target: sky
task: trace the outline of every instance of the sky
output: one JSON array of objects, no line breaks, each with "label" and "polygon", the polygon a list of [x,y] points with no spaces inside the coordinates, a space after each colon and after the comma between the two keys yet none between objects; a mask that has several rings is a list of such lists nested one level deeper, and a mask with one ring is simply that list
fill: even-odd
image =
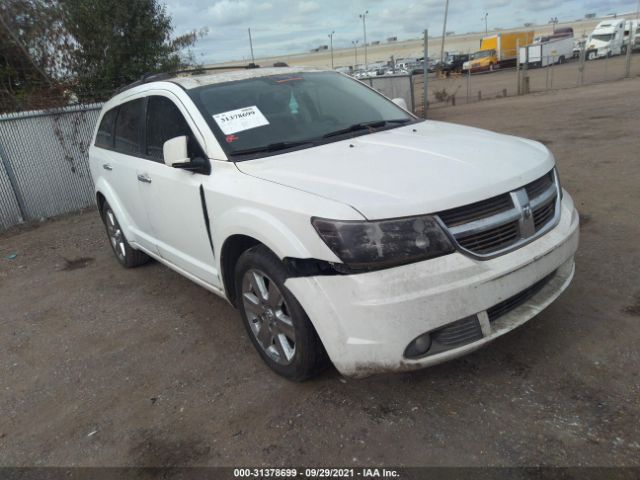
[{"label": "sky", "polygon": [[[320,45],[329,44],[328,34],[334,31],[334,48],[348,48],[353,40],[363,41],[362,22],[358,15],[366,11],[367,41],[383,41],[392,36],[402,40],[420,37],[423,30],[428,27],[431,35],[441,36],[443,21],[445,0],[179,0],[165,0],[168,14],[172,16],[176,36],[189,31],[206,29],[207,33],[198,40],[193,50],[199,63],[206,64],[232,60],[246,60],[251,57],[247,29],[251,27],[255,58],[306,52]],[[459,33],[484,31],[484,15],[486,11],[489,29],[521,26],[525,23],[546,24],[553,16],[562,21],[570,21],[583,18],[586,13],[601,15],[636,11],[638,0],[450,0],[447,30]]]}]

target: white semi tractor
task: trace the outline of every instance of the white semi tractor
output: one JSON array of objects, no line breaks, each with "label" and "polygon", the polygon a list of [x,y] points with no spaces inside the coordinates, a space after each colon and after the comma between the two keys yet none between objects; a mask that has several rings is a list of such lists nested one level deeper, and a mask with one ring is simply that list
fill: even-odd
[{"label": "white semi tractor", "polygon": [[586,56],[587,61],[617,55],[626,54],[628,48],[633,48],[633,44],[635,40],[635,33],[637,30],[637,21],[633,20],[626,20],[622,18],[612,18],[600,22],[589,36],[585,46]]}]

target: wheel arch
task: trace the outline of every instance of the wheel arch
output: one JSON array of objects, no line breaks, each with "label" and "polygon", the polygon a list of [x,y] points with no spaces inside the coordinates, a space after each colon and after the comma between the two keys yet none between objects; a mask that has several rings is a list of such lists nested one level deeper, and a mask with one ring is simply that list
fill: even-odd
[{"label": "wheel arch", "polygon": [[264,244],[252,236],[241,234],[234,234],[225,239],[220,252],[220,266],[223,285],[226,296],[230,303],[234,306],[236,306],[237,295],[236,291],[234,278],[236,265],[241,255],[248,250],[256,246]]}]

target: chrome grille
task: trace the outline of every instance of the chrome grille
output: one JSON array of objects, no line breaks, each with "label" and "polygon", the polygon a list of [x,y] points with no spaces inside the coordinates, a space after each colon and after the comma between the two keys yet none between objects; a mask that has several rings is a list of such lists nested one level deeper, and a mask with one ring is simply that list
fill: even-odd
[{"label": "chrome grille", "polygon": [[542,235],[557,224],[560,198],[559,193],[560,189],[554,170],[519,189],[466,206],[448,210],[438,213],[438,217],[447,229],[461,250],[481,258],[490,258],[515,249]]},{"label": "chrome grille", "polygon": [[450,227],[467,223],[471,221],[488,217],[512,209],[513,205],[511,198],[509,194],[504,194],[471,205],[440,212],[439,215],[443,222]]},{"label": "chrome grille", "polygon": [[467,236],[461,236],[457,238],[458,243],[464,248],[478,253],[487,254],[500,249],[504,244],[508,244],[516,241],[519,237],[518,221],[514,221],[476,234],[471,234]]}]

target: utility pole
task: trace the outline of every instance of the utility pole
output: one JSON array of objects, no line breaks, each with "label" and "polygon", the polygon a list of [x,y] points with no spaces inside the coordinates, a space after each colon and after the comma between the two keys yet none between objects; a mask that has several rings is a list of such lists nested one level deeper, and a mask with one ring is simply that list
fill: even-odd
[{"label": "utility pole", "polygon": [[366,17],[369,13],[368,9],[364,13],[359,15],[359,18],[361,18],[363,23],[364,42],[365,70],[368,70],[368,63],[367,48],[367,44],[366,23]]},{"label": "utility pole", "polygon": [[488,12],[486,12],[484,16],[485,30],[485,36],[488,35]]},{"label": "utility pole", "polygon": [[552,24],[553,33],[555,34],[555,30],[556,24],[560,23],[559,22],[558,17],[552,17],[549,22],[551,24]]},{"label": "utility pole", "polygon": [[332,71],[334,68],[334,63],[333,44],[333,36],[335,33],[335,31],[332,31],[328,36],[330,40],[331,61],[331,65]]},{"label": "utility pole", "polygon": [[440,58],[442,64],[444,61],[444,49],[446,33],[446,29],[448,13],[449,4],[449,0],[446,0],[445,6],[445,10],[443,26],[442,40],[441,47]]},{"label": "utility pole", "polygon": [[250,44],[251,58],[251,63],[254,64],[255,64],[254,53],[253,49],[251,32],[250,28],[248,28],[249,40]]},{"label": "utility pole", "polygon": [[355,54],[355,58],[354,69],[357,68],[358,61],[357,56],[357,48],[358,40],[353,40],[352,43],[354,47]]}]

